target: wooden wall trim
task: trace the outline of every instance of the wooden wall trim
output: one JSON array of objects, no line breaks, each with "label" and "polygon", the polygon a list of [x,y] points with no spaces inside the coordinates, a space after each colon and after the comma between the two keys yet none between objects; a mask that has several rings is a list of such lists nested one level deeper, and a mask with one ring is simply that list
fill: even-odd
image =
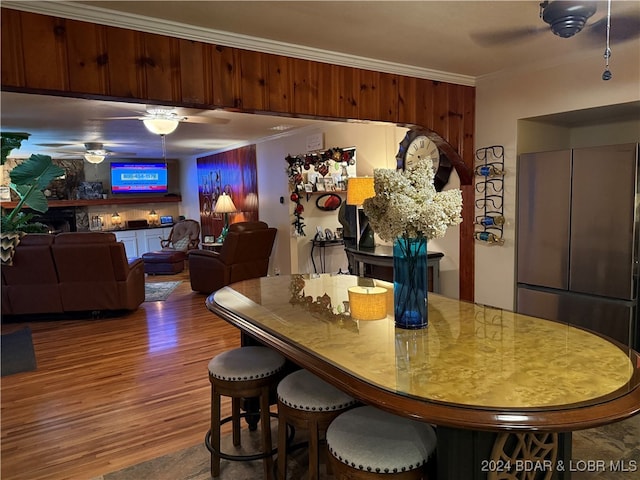
[{"label": "wooden wall trim", "polygon": [[[2,88],[10,91],[72,96],[120,101],[136,101],[206,109],[223,108],[244,112],[313,117],[332,120],[359,119],[423,127],[435,131],[450,147],[450,154],[459,156],[460,161],[454,163],[463,183],[472,183],[474,121],[475,117],[475,91],[474,87],[336,65],[216,45],[58,17],[2,8],[1,68]],[[473,212],[468,206],[463,212],[460,242],[460,298],[473,301]]]}]

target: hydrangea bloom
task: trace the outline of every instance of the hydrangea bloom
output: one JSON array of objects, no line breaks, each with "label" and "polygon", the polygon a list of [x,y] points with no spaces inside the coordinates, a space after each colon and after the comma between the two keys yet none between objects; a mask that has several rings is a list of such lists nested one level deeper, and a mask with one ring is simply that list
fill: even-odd
[{"label": "hydrangea bloom", "polygon": [[437,193],[433,184],[434,172],[430,162],[420,162],[408,170],[374,169],[374,180],[375,196],[365,200],[363,206],[365,212],[374,231],[384,240],[391,242],[402,236],[410,238],[424,237],[430,239],[442,237],[449,226],[461,223],[462,195],[460,189],[453,189]]}]

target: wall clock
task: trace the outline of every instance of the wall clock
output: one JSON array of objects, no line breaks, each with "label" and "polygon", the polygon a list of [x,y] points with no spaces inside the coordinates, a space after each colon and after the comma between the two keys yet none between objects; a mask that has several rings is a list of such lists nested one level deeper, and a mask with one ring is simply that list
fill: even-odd
[{"label": "wall clock", "polygon": [[422,161],[431,161],[435,172],[434,181],[434,185],[437,191],[441,191],[444,186],[448,183],[453,166],[445,154],[440,151],[435,143],[429,136],[429,131],[418,129],[409,130],[400,144],[398,154],[396,155],[397,165],[397,169],[404,170]]}]

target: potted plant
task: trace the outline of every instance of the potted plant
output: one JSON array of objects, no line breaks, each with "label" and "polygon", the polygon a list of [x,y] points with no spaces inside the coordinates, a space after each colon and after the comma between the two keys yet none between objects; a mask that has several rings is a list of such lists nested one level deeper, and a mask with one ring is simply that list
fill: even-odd
[{"label": "potted plant", "polygon": [[[5,214],[4,209],[0,221],[0,238],[1,250],[0,258],[3,265],[10,265],[12,260],[14,251],[24,233],[46,232],[46,226],[38,223],[32,223],[33,213],[22,213],[21,209],[25,206],[42,213],[48,211],[48,203],[43,191],[51,181],[57,177],[64,175],[64,170],[60,167],[53,164],[50,156],[37,154],[33,154],[26,160],[18,164],[10,173],[10,188],[20,197],[17,205],[9,212]],[[16,136],[21,140],[28,137],[28,134],[10,134],[2,133],[1,166],[5,163],[7,156],[15,146],[10,140],[15,140]]]}]

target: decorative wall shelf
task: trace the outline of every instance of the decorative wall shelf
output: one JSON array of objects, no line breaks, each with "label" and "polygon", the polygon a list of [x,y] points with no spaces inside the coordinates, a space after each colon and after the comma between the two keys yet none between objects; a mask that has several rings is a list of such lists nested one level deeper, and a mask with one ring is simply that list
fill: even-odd
[{"label": "decorative wall shelf", "polygon": [[497,145],[492,146],[478,149],[475,153],[474,173],[476,177],[476,195],[475,206],[476,212],[474,224],[482,228],[474,231],[474,239],[492,245],[504,245],[503,230],[505,221],[504,212],[504,147]]},{"label": "decorative wall shelf", "polygon": [[[289,187],[291,191],[290,200],[295,203],[293,214],[294,218],[292,225],[296,236],[305,236],[304,227],[305,227],[303,214],[304,210],[301,200],[305,194],[307,202],[312,194],[320,194],[335,193],[335,183],[333,179],[333,173],[339,171],[341,177],[348,177],[347,167],[355,168],[355,147],[343,149],[336,147],[327,150],[297,155],[289,155],[284,159],[287,163],[287,172],[289,180]],[[304,178],[310,173],[317,174],[315,183],[307,183],[308,179]],[[326,183],[329,178],[331,180],[329,190]],[[323,185],[322,190],[317,189],[319,183]]]}]

